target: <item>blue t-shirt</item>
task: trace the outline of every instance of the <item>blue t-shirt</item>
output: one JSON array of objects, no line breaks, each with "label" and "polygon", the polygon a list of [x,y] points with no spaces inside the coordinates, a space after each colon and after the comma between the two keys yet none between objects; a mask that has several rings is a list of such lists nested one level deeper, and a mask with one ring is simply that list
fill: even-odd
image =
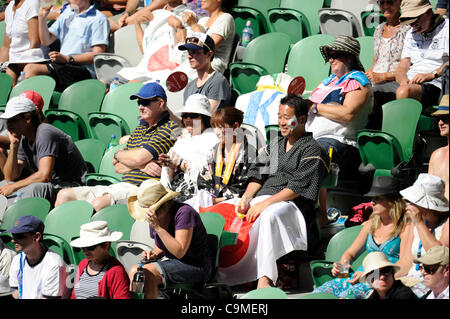
[{"label": "blue t-shirt", "polygon": [[[54,23],[50,26],[49,31],[59,39],[61,43],[60,53],[64,55],[75,55],[92,52],[92,47],[96,45],[108,45],[109,32],[110,32],[109,24],[106,16],[96,9],[91,5],[86,11],[80,14],[76,14],[74,10],[69,7],[65,9]],[[93,65],[91,64],[85,65],[90,72],[93,78],[95,78],[95,71]]]}]

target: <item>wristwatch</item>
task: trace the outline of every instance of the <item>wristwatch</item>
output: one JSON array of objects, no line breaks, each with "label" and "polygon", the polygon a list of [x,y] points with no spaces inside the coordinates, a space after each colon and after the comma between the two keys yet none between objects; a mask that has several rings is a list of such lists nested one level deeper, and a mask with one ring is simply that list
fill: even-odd
[{"label": "wristwatch", "polygon": [[317,105],[317,103],[314,103],[312,107],[311,113],[312,112],[314,114],[318,114]]},{"label": "wristwatch", "polygon": [[74,58],[72,57],[74,56],[69,56],[69,57],[68,63],[70,64],[74,64],[75,62]]},{"label": "wristwatch", "polygon": [[434,77],[434,79],[438,78],[439,76],[436,70],[433,70],[432,73]]}]

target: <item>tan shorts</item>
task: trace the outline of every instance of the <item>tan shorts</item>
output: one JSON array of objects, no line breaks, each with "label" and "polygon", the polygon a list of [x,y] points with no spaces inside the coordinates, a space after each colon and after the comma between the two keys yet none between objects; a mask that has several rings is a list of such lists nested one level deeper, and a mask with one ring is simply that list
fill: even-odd
[{"label": "tan shorts", "polygon": [[77,187],[73,188],[77,200],[84,200],[90,203],[95,199],[100,197],[104,195],[110,195],[110,205],[115,205],[118,201],[127,199],[129,196],[136,195],[138,190],[138,186],[129,183],[123,182],[118,183],[105,186],[104,185],[94,186],[85,186]]}]

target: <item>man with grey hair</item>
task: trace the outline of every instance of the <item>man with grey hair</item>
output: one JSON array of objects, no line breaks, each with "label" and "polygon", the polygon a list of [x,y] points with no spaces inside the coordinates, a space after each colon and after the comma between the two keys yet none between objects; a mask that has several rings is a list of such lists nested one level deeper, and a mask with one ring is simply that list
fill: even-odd
[{"label": "man with grey hair", "polygon": [[421,273],[424,279],[424,285],[431,290],[422,298],[431,299],[449,299],[449,248],[445,246],[433,246],[428,250],[424,256],[414,259],[414,263],[420,264]]}]

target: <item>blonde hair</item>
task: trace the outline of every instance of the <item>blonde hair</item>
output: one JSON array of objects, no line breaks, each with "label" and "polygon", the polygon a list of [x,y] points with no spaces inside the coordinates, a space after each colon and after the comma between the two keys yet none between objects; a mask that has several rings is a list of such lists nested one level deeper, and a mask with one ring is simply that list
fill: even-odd
[{"label": "blonde hair", "polygon": [[[405,213],[405,209],[406,205],[405,201],[399,195],[393,194],[395,195],[383,195],[383,197],[387,198],[390,204],[389,214],[392,220],[394,227],[390,236],[394,237],[399,236],[403,230],[407,222],[407,217]],[[371,222],[371,231],[372,235],[381,225],[381,217],[375,214],[371,214],[370,218]]]}]

